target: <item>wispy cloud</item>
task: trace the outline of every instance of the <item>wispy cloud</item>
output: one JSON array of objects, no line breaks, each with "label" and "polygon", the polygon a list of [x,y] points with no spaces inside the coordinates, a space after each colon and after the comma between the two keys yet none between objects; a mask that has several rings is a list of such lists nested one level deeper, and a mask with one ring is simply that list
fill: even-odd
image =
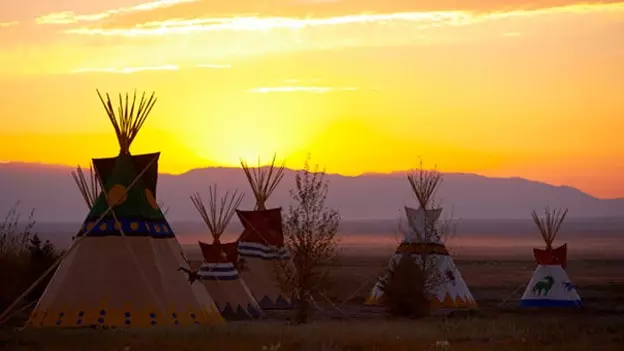
[{"label": "wispy cloud", "polygon": [[18,25],[20,23],[17,21],[11,21],[9,22],[0,22],[0,28],[5,28]]},{"label": "wispy cloud", "polygon": [[150,11],[161,8],[169,7],[184,3],[190,3],[200,1],[198,0],[157,0],[129,7],[125,7],[108,10],[103,12],[87,14],[77,14],[71,11],[57,12],[48,14],[35,18],[37,24],[71,24],[81,22],[90,22],[97,21],[108,18],[115,15],[145,11]]},{"label": "wispy cloud", "polygon": [[209,63],[207,64],[198,64],[194,66],[197,68],[216,69],[228,69],[232,67],[230,64],[213,64]]},{"label": "wispy cloud", "polygon": [[293,30],[319,26],[382,22],[389,21],[403,21],[429,23],[461,24],[471,20],[472,14],[465,12],[419,12],[417,13],[402,13],[363,15],[353,15],[325,18],[308,19],[277,17],[245,17],[223,18],[203,18],[187,20],[172,19],[172,20],[150,22],[133,28],[83,28],[67,29],[67,33],[90,35],[136,36],[172,34],[184,34],[200,32],[231,31],[266,31],[276,29],[289,29]]},{"label": "wispy cloud", "polygon": [[83,73],[91,73],[96,72],[105,73],[128,74],[145,71],[176,71],[180,69],[180,67],[176,65],[163,65],[159,66],[153,66],[131,67],[126,67],[116,68],[112,67],[108,68],[80,68],[71,72],[76,74]]},{"label": "wispy cloud", "polygon": [[556,14],[577,14],[612,11],[624,11],[624,3],[598,3],[596,4],[579,4],[528,10],[516,10],[504,12],[441,11],[403,12],[367,14],[355,14],[318,18],[280,17],[242,16],[236,17],[204,17],[188,19],[180,18],[132,24],[132,26],[90,27],[73,28],[65,31],[69,33],[83,35],[124,36],[128,37],[173,34],[184,34],[206,32],[235,31],[267,31],[278,29],[300,30],[312,27],[361,24],[367,24],[371,23],[386,26],[404,23],[421,29],[444,26],[461,26],[495,20],[513,18],[542,16]]},{"label": "wispy cloud", "polygon": [[335,91],[355,91],[359,89],[355,87],[332,87],[310,86],[282,86],[278,87],[259,87],[247,90],[251,93],[281,93],[298,92],[321,93],[325,93]]}]

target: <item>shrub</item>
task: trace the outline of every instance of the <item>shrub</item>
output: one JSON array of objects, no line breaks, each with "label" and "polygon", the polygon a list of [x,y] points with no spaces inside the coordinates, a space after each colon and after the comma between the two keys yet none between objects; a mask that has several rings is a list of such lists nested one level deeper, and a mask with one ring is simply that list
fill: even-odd
[{"label": "shrub", "polygon": [[[34,218],[34,208],[31,212],[25,224],[20,223],[20,215],[18,211],[18,202],[8,212],[0,226],[0,280],[2,284],[0,291],[0,312],[2,312],[51,266],[62,254],[47,240],[43,242],[34,230],[36,222]],[[43,292],[52,275],[49,275],[44,281],[25,298],[26,302],[31,302],[37,300]]]},{"label": "shrub", "polygon": [[380,280],[380,288],[383,292],[384,296],[383,301],[387,310],[391,315],[415,318],[423,317],[428,315],[430,310],[430,293],[428,287],[428,277],[418,263],[408,254],[402,254],[400,258],[392,263]]}]

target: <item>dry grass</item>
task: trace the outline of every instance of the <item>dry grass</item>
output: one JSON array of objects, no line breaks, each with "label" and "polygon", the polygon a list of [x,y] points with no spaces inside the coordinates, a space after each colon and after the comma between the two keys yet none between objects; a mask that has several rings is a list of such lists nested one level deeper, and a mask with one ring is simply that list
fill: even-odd
[{"label": "dry grass", "polygon": [[206,350],[261,350],[265,346],[280,344],[280,350],[444,350],[444,341],[448,342],[448,350],[619,350],[624,344],[624,317],[615,315],[609,316],[586,315],[579,319],[577,314],[569,315],[543,314],[537,312],[530,315],[502,315],[453,320],[433,317],[419,320],[324,322],[300,326],[294,326],[281,323],[260,323],[230,324],[222,327],[167,330],[159,329],[140,331],[71,330],[29,330],[21,332],[0,332],[0,347],[12,350]]},{"label": "dry grass", "polygon": [[[600,259],[570,261],[568,272],[583,298],[585,309],[563,311],[523,310],[514,307],[535,267],[534,262],[527,260],[493,259],[489,260],[459,259],[456,262],[478,303],[480,311],[476,316],[467,318],[459,317],[452,318],[434,317],[418,320],[393,319],[378,310],[363,307],[362,302],[374,282],[374,277],[387,265],[387,255],[347,253],[333,270],[334,285],[328,296],[344,313],[338,313],[326,304],[327,311],[315,316],[316,323],[296,327],[275,313],[271,322],[230,323],[222,327],[131,331],[113,330],[26,330],[19,332],[11,330],[0,331],[0,349],[15,350],[103,350],[263,350],[263,345],[269,350],[483,350],[624,350],[624,278],[621,274],[624,269],[624,261]],[[341,305],[359,286],[365,286],[351,301]],[[511,298],[505,308],[500,308],[500,302],[507,297]],[[509,295],[518,286],[522,287],[514,296]],[[269,348],[278,344],[280,348]]]}]

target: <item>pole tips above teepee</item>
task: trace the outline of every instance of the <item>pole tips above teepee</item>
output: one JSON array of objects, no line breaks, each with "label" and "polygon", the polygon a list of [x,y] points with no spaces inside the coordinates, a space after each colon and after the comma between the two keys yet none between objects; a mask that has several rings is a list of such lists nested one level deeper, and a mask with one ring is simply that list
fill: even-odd
[{"label": "pole tips above teepee", "polygon": [[424,169],[423,165],[421,160],[419,169],[408,171],[407,177],[413,191],[422,209],[426,209],[429,204],[442,181],[443,177],[442,173],[435,169],[428,170]]},{"label": "pole tips above teepee", "polygon": [[120,154],[130,155],[129,149],[139,131],[145,122],[156,101],[155,92],[152,92],[151,96],[147,97],[144,91],[137,103],[137,95],[135,90],[132,100],[126,92],[125,99],[121,93],[118,97],[118,104],[116,108],[114,107],[110,96],[106,92],[106,99],[100,94],[99,90],[96,90],[100,99],[115,130],[120,148]]},{"label": "pole tips above teepee", "polygon": [[282,179],[284,170],[284,161],[276,168],[276,155],[274,154],[272,161],[268,166],[262,167],[259,158],[257,168],[250,168],[245,160],[241,159],[241,166],[251,187],[256,200],[255,210],[266,210],[266,202]]},{"label": "pole tips above teepee", "polygon": [[80,166],[77,166],[76,171],[72,171],[71,174],[90,211],[92,209],[99,195],[100,189],[99,183],[95,172],[92,166],[90,166],[88,180]]},{"label": "pole tips above teepee", "polygon": [[242,193],[239,194],[237,189],[232,192],[227,191],[223,197],[218,197],[216,184],[208,188],[209,200],[207,209],[198,192],[189,197],[197,210],[208,227],[213,237],[214,243],[219,243],[220,236],[223,234],[228,224],[242,201],[244,194]]},{"label": "pole tips above teepee", "polygon": [[558,208],[552,209],[546,206],[544,213],[544,217],[539,217],[534,209],[531,214],[533,219],[539,230],[546,244],[548,250],[552,248],[551,245],[559,231],[562,224],[567,214],[568,209],[562,209]]}]

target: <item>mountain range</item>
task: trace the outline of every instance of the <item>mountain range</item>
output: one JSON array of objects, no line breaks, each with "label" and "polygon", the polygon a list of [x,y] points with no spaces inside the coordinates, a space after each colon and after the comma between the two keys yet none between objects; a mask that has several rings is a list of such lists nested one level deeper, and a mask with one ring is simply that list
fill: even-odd
[{"label": "mountain range", "polygon": [[[541,211],[545,206],[568,207],[570,218],[600,218],[624,216],[624,198],[614,199],[599,199],[572,187],[552,185],[520,178],[495,178],[463,173],[444,173],[444,179],[435,198],[445,207],[446,216],[462,220],[529,219],[531,210]],[[72,223],[81,222],[86,214],[87,208],[70,174],[75,169],[67,166],[9,162],[0,164],[0,213],[5,214],[18,200],[20,211],[24,217],[33,207],[36,211],[36,219],[40,222]],[[356,219],[379,220],[396,219],[401,215],[403,205],[418,206],[403,171],[389,174],[364,174],[357,176],[345,176],[334,174],[327,174],[326,178],[329,182],[328,205],[339,210],[343,219],[350,220]],[[178,175],[160,174],[157,195],[159,201],[163,201],[168,209],[167,217],[171,222],[202,221],[188,197],[196,191],[203,195],[206,200],[208,186],[216,182],[221,193],[236,188],[246,193],[241,208],[249,209],[254,204],[250,186],[240,168],[200,168]],[[282,206],[286,209],[290,202],[289,189],[293,187],[295,171],[286,168],[283,180],[267,203],[269,207]]]}]

